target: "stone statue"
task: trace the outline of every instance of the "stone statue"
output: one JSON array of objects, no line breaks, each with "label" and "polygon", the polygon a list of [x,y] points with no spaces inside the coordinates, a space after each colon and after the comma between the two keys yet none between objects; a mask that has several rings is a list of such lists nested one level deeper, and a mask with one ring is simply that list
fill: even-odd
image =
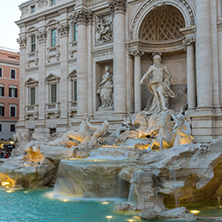
[{"label": "stone statue", "polygon": [[86,113],[82,122],[79,127],[78,131],[76,131],[78,132],[70,131],[63,136],[64,137],[73,139],[81,143],[85,142],[89,142],[91,140],[90,129],[96,130],[98,128],[96,127],[91,124],[90,125],[88,114]]},{"label": "stone statue", "polygon": [[105,74],[103,75],[102,80],[99,84],[99,88],[96,93],[100,95],[101,103],[102,103],[101,108],[112,108],[113,104],[113,75],[110,71],[110,66],[105,66]]},{"label": "stone statue", "polygon": [[161,150],[165,149],[170,148],[174,145],[175,137],[175,135],[173,131],[171,119],[171,113],[167,110],[168,111],[163,111],[161,114],[161,119],[159,123],[159,132],[155,138],[151,143],[149,147],[151,150],[156,147],[158,147],[160,151]]},{"label": "stone statue", "polygon": [[[171,75],[167,68],[167,67],[162,64],[161,63],[161,58],[159,55],[155,55],[153,59],[154,63],[143,76],[140,82],[142,84],[147,77],[148,79],[151,74],[153,78],[149,80],[148,86],[149,90],[153,95],[153,99],[152,104],[150,108],[147,112],[148,116],[154,113],[158,113],[162,111],[162,110],[166,110],[168,105],[168,97],[174,98],[175,96],[174,92],[170,89],[170,83]],[[165,74],[169,76],[165,78]]]},{"label": "stone statue", "polygon": [[96,130],[93,134],[92,138],[90,142],[92,146],[97,144],[97,143],[99,144],[103,142],[103,138],[101,137],[104,137],[108,132],[109,125],[110,125],[108,121],[104,121],[101,126],[98,126]]},{"label": "stone statue", "polygon": [[186,119],[190,117],[186,117],[182,114],[178,114],[178,115],[174,117],[174,118],[176,122],[174,126],[174,128],[173,132],[175,133],[176,137],[175,139],[174,146],[179,145],[188,144],[192,143],[193,138],[191,134],[191,129],[189,121]]}]

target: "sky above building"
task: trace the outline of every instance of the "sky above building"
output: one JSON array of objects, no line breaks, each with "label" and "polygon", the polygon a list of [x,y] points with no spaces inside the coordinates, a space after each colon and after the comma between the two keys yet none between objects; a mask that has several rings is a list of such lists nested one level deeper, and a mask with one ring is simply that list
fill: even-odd
[{"label": "sky above building", "polygon": [[19,50],[19,46],[16,39],[18,38],[19,30],[18,26],[15,23],[15,21],[19,20],[21,13],[18,7],[21,3],[27,1],[25,0],[0,0],[1,5],[0,10],[0,46],[2,47],[9,48],[17,50]]}]

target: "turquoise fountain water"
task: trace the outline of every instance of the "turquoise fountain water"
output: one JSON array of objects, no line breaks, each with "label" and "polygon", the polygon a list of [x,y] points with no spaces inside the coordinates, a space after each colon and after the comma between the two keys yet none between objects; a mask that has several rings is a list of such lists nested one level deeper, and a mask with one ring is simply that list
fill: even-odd
[{"label": "turquoise fountain water", "polygon": [[27,222],[53,222],[95,222],[104,222],[108,221],[115,222],[125,222],[129,221],[133,222],[142,221],[137,216],[133,215],[125,215],[119,214],[115,212],[115,208],[116,204],[124,200],[118,199],[114,200],[96,199],[69,199],[51,199],[51,190],[47,189],[26,190],[22,189],[17,190],[15,189],[2,189],[0,192],[0,198],[1,202],[0,207],[0,221],[3,222],[7,221],[14,222],[18,222],[22,221]]},{"label": "turquoise fountain water", "polygon": [[[34,189],[30,190],[20,189],[0,189],[0,221],[3,222],[9,221],[12,222],[44,222],[109,222],[150,222],[142,220],[135,214],[120,214],[115,211],[115,206],[119,203],[127,200],[119,199],[88,199],[84,198],[63,199],[65,198],[57,199],[51,199],[52,194],[51,189]],[[174,220],[162,220],[162,222],[177,222]],[[181,220],[179,222],[187,222]],[[210,221],[209,219],[204,222]]]}]

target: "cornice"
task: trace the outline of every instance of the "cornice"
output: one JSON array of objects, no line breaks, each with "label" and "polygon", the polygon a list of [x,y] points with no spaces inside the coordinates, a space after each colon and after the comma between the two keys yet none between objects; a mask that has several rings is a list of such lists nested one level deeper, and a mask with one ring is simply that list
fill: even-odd
[{"label": "cornice", "polygon": [[20,26],[24,23],[28,22],[35,19],[39,19],[39,17],[48,15],[49,14],[54,13],[58,13],[58,11],[64,9],[64,7],[68,8],[69,7],[73,7],[75,6],[75,2],[73,1],[74,2],[70,2],[62,4],[59,5],[51,8],[46,8],[46,10],[38,12],[31,14],[28,16],[24,18],[20,18],[22,19],[16,21],[15,23],[19,26]]}]

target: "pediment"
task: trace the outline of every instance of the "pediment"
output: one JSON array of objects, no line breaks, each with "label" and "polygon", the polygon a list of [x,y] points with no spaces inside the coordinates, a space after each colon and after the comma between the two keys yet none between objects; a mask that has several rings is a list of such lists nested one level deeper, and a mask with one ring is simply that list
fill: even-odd
[{"label": "pediment", "polygon": [[77,77],[77,72],[78,71],[74,70],[69,74],[69,78],[76,77]]},{"label": "pediment", "polygon": [[53,74],[49,74],[46,78],[46,81],[51,81],[60,79],[61,78]]},{"label": "pediment", "polygon": [[30,77],[25,83],[27,85],[38,83],[39,82],[35,79]]}]

